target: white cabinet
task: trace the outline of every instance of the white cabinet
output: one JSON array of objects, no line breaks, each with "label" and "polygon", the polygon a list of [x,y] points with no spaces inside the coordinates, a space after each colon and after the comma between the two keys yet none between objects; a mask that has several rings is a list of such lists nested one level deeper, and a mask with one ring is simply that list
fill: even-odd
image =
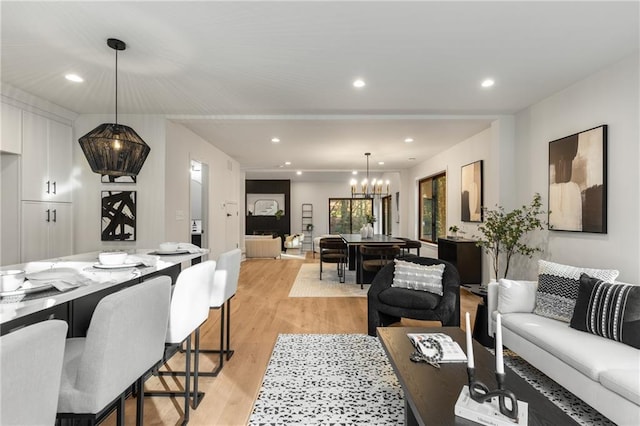
[{"label": "white cabinet", "polygon": [[9,104],[1,103],[0,128],[1,126],[0,147],[0,151],[13,154],[20,154],[22,145],[22,110]]},{"label": "white cabinet", "polygon": [[21,262],[26,262],[58,257],[72,254],[72,204],[66,203],[23,201],[22,206],[21,235]]},{"label": "white cabinet", "polygon": [[30,112],[24,111],[22,115],[23,120],[22,133],[22,164],[21,168],[22,186],[22,200],[43,201],[71,202],[72,137],[72,130],[69,126]]}]

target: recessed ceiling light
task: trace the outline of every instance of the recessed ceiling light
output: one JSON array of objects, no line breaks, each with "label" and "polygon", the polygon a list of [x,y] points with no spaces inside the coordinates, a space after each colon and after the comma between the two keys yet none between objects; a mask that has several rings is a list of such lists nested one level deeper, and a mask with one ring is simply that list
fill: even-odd
[{"label": "recessed ceiling light", "polygon": [[280,139],[276,137],[273,137],[271,140],[271,142],[275,143],[279,143],[280,141]]},{"label": "recessed ceiling light", "polygon": [[364,80],[360,79],[355,79],[353,83],[353,86],[357,88],[362,88],[367,85],[366,84]]},{"label": "recessed ceiling light", "polygon": [[78,75],[76,74],[68,74],[64,76],[66,77],[65,78],[70,81],[80,83],[84,81],[84,79]]},{"label": "recessed ceiling light", "polygon": [[384,165],[385,164],[384,161],[380,161],[379,160],[378,165]]},{"label": "recessed ceiling light", "polygon": [[404,140],[405,143],[410,143],[414,142],[414,139],[409,137]]},{"label": "recessed ceiling light", "polygon": [[298,175],[302,175],[302,171],[297,171],[296,174]]},{"label": "recessed ceiling light", "polygon": [[481,85],[483,88],[487,88],[492,87],[495,83],[494,79],[488,78],[483,81],[482,81]]},{"label": "recessed ceiling light", "polygon": [[408,160],[410,161],[414,161],[417,159],[414,157],[409,157]]},{"label": "recessed ceiling light", "polygon": [[290,161],[286,161],[285,164],[286,165],[291,165],[291,162]]},{"label": "recessed ceiling light", "polygon": [[358,171],[354,170],[353,172],[352,170],[352,175],[357,175],[358,173]]}]

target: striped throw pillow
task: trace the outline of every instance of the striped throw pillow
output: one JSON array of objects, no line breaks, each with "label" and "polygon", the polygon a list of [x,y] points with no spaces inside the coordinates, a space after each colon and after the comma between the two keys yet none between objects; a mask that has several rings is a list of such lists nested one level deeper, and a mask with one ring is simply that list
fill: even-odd
[{"label": "striped throw pillow", "polygon": [[621,342],[634,347],[640,349],[640,286],[635,285],[606,283],[599,279],[582,274],[580,280],[580,288],[573,315],[570,324],[572,328],[587,332],[610,339]]},{"label": "striped throw pillow", "polygon": [[538,261],[538,288],[536,294],[536,302],[534,310],[535,314],[570,323],[578,294],[581,274],[585,273],[591,276],[602,280],[606,282],[613,282],[617,277],[620,271],[614,270],[583,268],[565,265],[542,260]]},{"label": "striped throw pillow", "polygon": [[427,265],[423,265],[396,259],[394,259],[395,265],[394,275],[392,287],[397,287],[430,292],[441,296],[443,295],[442,276],[445,268],[445,264]]}]

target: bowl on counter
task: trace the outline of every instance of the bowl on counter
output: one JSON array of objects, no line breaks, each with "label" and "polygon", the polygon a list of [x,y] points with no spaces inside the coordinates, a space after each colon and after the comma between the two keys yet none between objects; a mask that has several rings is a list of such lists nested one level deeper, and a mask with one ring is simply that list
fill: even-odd
[{"label": "bowl on counter", "polygon": [[165,252],[174,252],[178,250],[178,243],[176,242],[162,242],[164,243],[160,243],[159,247],[160,251]]},{"label": "bowl on counter", "polygon": [[25,279],[25,270],[6,270],[4,271],[0,271],[0,292],[6,292],[13,291],[19,288],[23,283]]},{"label": "bowl on counter", "polygon": [[102,265],[120,265],[124,264],[127,257],[127,252],[103,252],[98,255],[99,261]]}]

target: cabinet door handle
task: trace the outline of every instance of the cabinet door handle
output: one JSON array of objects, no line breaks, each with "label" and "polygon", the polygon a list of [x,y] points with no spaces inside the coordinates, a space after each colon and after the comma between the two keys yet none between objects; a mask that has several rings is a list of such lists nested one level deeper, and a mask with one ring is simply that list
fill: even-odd
[{"label": "cabinet door handle", "polygon": [[53,222],[56,222],[57,220],[57,209],[54,209],[53,212]]},{"label": "cabinet door handle", "polygon": [[46,192],[48,195],[50,192],[50,181],[47,181],[46,183],[47,187]]},{"label": "cabinet door handle", "polygon": [[56,186],[56,182],[54,180],[53,185],[53,193],[54,195],[57,194]]},{"label": "cabinet door handle", "polygon": [[50,209],[48,209],[46,210],[47,216],[46,222],[50,222]]}]

